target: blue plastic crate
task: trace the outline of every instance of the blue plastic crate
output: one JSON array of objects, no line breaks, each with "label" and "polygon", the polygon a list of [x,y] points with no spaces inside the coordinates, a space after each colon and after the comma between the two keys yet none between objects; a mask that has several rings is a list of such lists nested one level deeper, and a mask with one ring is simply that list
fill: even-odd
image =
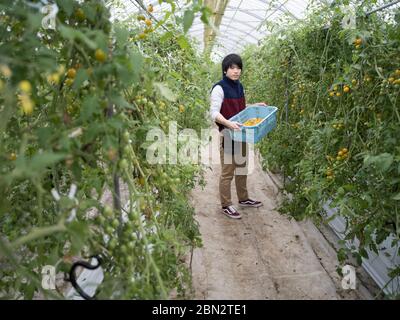
[{"label": "blue plastic crate", "polygon": [[232,140],[241,142],[256,143],[264,137],[265,135],[276,127],[277,119],[277,112],[278,108],[274,106],[269,106],[265,107],[261,106],[249,106],[242,111],[228,120],[232,121],[236,121],[242,124],[249,119],[256,118],[262,118],[263,120],[255,126],[242,126],[240,131],[230,130],[230,135]]}]

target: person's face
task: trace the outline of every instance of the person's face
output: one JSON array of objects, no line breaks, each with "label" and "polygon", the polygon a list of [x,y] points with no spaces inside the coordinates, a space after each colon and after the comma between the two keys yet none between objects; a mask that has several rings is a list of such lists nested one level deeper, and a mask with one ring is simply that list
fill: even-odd
[{"label": "person's face", "polygon": [[232,80],[238,80],[240,77],[241,73],[241,69],[235,64],[234,64],[227,69],[226,74],[227,77]]}]

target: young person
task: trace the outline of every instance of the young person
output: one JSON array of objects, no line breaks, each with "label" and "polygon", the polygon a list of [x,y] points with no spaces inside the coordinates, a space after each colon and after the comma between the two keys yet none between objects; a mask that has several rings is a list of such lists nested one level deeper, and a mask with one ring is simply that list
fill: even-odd
[{"label": "young person", "polygon": [[[211,102],[210,112],[212,120],[217,123],[220,133],[220,147],[221,175],[219,181],[219,192],[222,209],[222,213],[231,218],[240,219],[241,215],[232,204],[231,195],[231,182],[235,175],[235,183],[240,207],[258,207],[263,206],[261,202],[249,198],[247,188],[247,173],[248,151],[247,143],[243,142],[235,142],[230,139],[229,133],[225,129],[240,130],[242,124],[228,120],[241,111],[246,108],[246,101],[243,87],[239,80],[243,69],[243,65],[241,57],[235,54],[230,54],[223,59],[222,64],[223,79],[214,85],[211,92],[210,102]],[[241,152],[244,162],[237,161],[237,156]],[[257,103],[256,105],[266,106],[266,103]]]}]

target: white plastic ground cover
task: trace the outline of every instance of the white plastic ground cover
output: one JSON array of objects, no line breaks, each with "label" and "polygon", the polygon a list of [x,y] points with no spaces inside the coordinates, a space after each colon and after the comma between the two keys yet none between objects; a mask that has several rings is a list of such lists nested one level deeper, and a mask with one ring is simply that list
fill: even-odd
[{"label": "white plastic ground cover", "polygon": [[[104,275],[102,267],[92,270],[86,269],[81,273],[77,279],[77,283],[88,296],[92,297],[95,295],[97,287],[101,284],[104,278]],[[71,288],[64,297],[68,300],[84,300],[77,291],[73,288]],[[95,265],[99,264],[97,258],[91,258],[90,264]]]},{"label": "white plastic ground cover", "polygon": [[[400,256],[397,255],[398,247],[392,247],[391,245],[394,235],[389,237],[379,246],[380,250],[378,255],[374,252],[366,248],[369,258],[367,259],[362,258],[362,266],[384,292],[386,294],[400,294],[400,277],[396,277],[391,282],[388,274],[388,270],[400,265]],[[328,223],[334,232],[342,241],[345,237],[346,221],[344,217],[337,214],[337,208],[330,208],[330,202],[326,202],[323,206],[327,219],[332,219]],[[357,238],[353,241],[346,241],[346,246],[349,248],[354,247],[358,248],[359,242]]]}]

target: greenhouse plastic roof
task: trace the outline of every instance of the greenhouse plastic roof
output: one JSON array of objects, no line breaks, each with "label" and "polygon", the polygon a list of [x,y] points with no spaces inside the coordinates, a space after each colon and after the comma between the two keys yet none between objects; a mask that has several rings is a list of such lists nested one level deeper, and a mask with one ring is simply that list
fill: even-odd
[{"label": "greenhouse plastic roof", "polygon": [[[258,44],[260,40],[269,34],[266,22],[278,22],[282,16],[296,20],[304,18],[307,8],[309,4],[319,2],[329,3],[333,0],[321,0],[317,1],[305,0],[228,0],[221,23],[212,48],[211,57],[214,60],[219,60],[228,53],[240,53],[243,48],[249,44]],[[166,11],[170,11],[170,5],[166,3],[159,4],[158,0],[120,0],[123,6],[122,12],[118,10],[118,15],[125,14],[129,15],[134,12],[144,12],[143,7],[146,8],[149,4],[153,4],[154,10],[153,15],[157,20],[161,20]],[[188,33],[199,45],[199,50],[204,50],[204,34],[205,26],[198,15],[195,19]],[[177,15],[182,14],[187,6],[187,1],[177,0],[175,2],[177,6]],[[214,5],[224,0],[216,0],[210,2]],[[378,1],[378,3],[384,3],[384,1]]]},{"label": "greenhouse plastic roof", "polygon": [[[212,57],[219,59],[228,53],[234,52],[238,53],[248,44],[252,43],[257,44],[268,33],[264,21],[276,21],[280,16],[285,15],[294,19],[301,19],[304,15],[307,6],[310,1],[302,0],[282,0],[278,1],[262,0],[229,0],[220,24],[219,32],[216,37],[213,48]],[[191,37],[197,40],[200,50],[204,50],[204,25],[198,15],[188,33]],[[142,1],[145,7],[152,3],[154,9],[153,16],[157,19],[162,19],[166,11],[170,9],[170,5],[166,3],[159,4],[159,1]],[[143,11],[140,5],[140,1],[132,0],[122,0],[126,14]],[[178,12],[183,12],[186,6],[186,1],[175,1]]]},{"label": "greenhouse plastic roof", "polygon": [[[230,0],[227,6],[223,17],[221,23],[214,47],[214,54],[218,56],[223,56],[231,52],[239,52],[246,45],[250,43],[258,43],[267,33],[266,27],[263,21],[270,20],[276,20],[280,15],[285,14],[290,16],[295,19],[301,19],[308,2],[301,0],[292,0],[276,1],[271,6],[271,1],[259,0]],[[203,44],[202,33],[204,29],[204,25],[199,21],[195,21],[194,26],[190,29],[190,34],[197,38]]]}]

